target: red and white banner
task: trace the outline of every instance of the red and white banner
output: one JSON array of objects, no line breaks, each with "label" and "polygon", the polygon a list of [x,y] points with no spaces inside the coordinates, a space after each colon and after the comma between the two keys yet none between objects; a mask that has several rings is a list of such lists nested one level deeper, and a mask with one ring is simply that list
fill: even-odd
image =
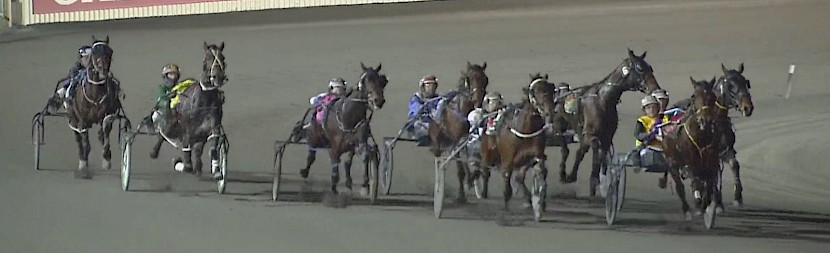
[{"label": "red and white banner", "polygon": [[229,1],[227,0],[32,0],[33,4],[32,10],[34,14],[61,13],[63,12],[86,11],[139,7],[167,5],[188,4],[193,3],[208,2]]}]

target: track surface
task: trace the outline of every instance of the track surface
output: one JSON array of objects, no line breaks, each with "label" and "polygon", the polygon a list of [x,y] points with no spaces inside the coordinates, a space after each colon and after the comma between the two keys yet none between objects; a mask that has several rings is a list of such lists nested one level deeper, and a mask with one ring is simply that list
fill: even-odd
[{"label": "track surface", "polygon": [[[830,173],[825,168],[830,112],[825,81],[829,79],[830,2],[805,0],[729,1],[523,1],[463,1],[323,8],[92,23],[38,26],[0,36],[2,100],[0,139],[4,149],[0,156],[0,248],[4,252],[487,252],[529,251],[636,252],[663,250],[675,252],[728,251],[753,252],[818,252],[830,239]],[[675,194],[657,188],[657,175],[630,173],[628,201],[617,226],[606,228],[600,201],[586,199],[590,154],[575,185],[558,184],[559,149],[548,150],[552,203],[543,223],[533,223],[517,198],[512,212],[499,211],[500,198],[447,207],[449,219],[437,220],[431,216],[432,161],[427,151],[399,144],[393,196],[384,196],[379,206],[368,206],[358,195],[345,210],[321,204],[328,182],[328,158],[322,153],[312,171],[312,186],[301,187],[298,171],[304,159],[304,147],[289,149],[287,202],[269,202],[273,140],[284,138],[306,107],[308,97],[324,89],[327,80],[337,75],[355,83],[361,61],[371,66],[383,61],[383,71],[391,80],[386,92],[387,105],[375,115],[373,127],[376,137],[393,135],[405,119],[405,104],[421,75],[437,74],[443,91],[454,85],[466,63],[487,61],[491,87],[515,102],[530,73],[548,72],[554,81],[582,85],[600,80],[625,57],[627,46],[639,53],[646,49],[659,83],[670,91],[673,101],[690,94],[689,75],[699,79],[720,75],[720,62],[732,68],[745,61],[745,75],[752,80],[756,113],[750,118],[736,117],[739,157],[743,164],[746,206],[742,211],[729,207],[714,231],[704,231],[700,216],[690,223],[683,220]],[[169,62],[181,64],[185,76],[198,75],[202,41],[225,41],[230,83],[226,87],[225,125],[231,142],[229,195],[216,195],[213,183],[173,172],[168,161],[176,154],[166,144],[159,160],[148,159],[151,138],[139,138],[134,147],[135,192],[120,191],[116,159],[112,171],[98,171],[94,180],[77,180],[71,176],[78,163],[75,140],[63,119],[49,119],[42,172],[33,170],[28,120],[43,105],[56,80],[68,70],[77,47],[90,41],[90,34],[109,35],[115,52],[114,71],[125,87],[127,113],[136,124],[151,108],[161,66]],[[639,111],[640,94],[625,93],[620,104],[622,122],[615,141],[619,151],[629,146],[631,125]],[[797,63],[794,91],[791,100],[784,100],[787,64]],[[100,144],[93,144],[90,166],[100,165]],[[455,172],[447,172],[448,193],[455,194]],[[726,172],[725,199],[732,198],[731,173]],[[494,177],[490,196],[500,196],[502,182]],[[361,163],[355,163],[354,182],[362,183]],[[114,143],[113,157],[120,157],[119,145]]]}]

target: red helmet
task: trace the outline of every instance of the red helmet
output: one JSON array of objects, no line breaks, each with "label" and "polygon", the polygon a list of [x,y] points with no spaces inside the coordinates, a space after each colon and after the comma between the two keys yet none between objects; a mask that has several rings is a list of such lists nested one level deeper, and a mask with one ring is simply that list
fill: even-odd
[{"label": "red helmet", "polygon": [[427,75],[422,78],[419,83],[419,86],[423,86],[426,84],[435,84],[437,87],[438,82],[437,78],[435,76],[431,75]]}]

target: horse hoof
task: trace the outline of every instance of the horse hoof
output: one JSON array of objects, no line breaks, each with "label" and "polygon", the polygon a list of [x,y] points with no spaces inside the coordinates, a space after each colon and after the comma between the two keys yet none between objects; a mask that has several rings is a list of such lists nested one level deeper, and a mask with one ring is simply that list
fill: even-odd
[{"label": "horse hoof", "polygon": [[157,152],[150,152],[150,158],[153,159],[157,159],[159,155]]},{"label": "horse hoof", "polygon": [[566,183],[567,181],[567,177],[568,177],[566,173],[567,172],[561,172],[559,173],[560,177],[560,182],[562,183]]},{"label": "horse hoof", "polygon": [[102,165],[102,169],[106,170],[110,170],[111,168],[111,162],[108,160],[103,160]]},{"label": "horse hoof", "polygon": [[716,214],[720,215],[721,214],[725,211],[724,210],[723,206],[719,205],[715,208],[715,210]]},{"label": "horse hoof", "polygon": [[665,189],[667,185],[667,179],[663,178],[659,178],[658,185],[660,188],[661,189]]},{"label": "horse hoof", "polygon": [[456,203],[459,204],[467,204],[468,202],[466,198],[464,197],[460,197],[456,199]]},{"label": "horse hoof", "polygon": [[303,178],[308,178],[309,174],[309,169],[302,169],[301,168],[300,173]]},{"label": "horse hoof", "polygon": [[689,211],[685,212],[685,220],[687,221],[691,221],[693,218],[692,214],[690,213],[692,212],[687,212]]},{"label": "horse hoof", "polygon": [[214,172],[212,176],[213,176],[213,179],[217,181],[225,179],[224,178],[224,177],[220,171],[215,171],[217,172]]},{"label": "horse hoof", "polygon": [[698,209],[698,211],[697,209],[694,213],[694,216],[700,216],[704,213],[702,211]]},{"label": "horse hoof", "polygon": [[735,199],[732,203],[733,206],[737,208],[741,208],[743,205],[742,201],[736,200]]},{"label": "horse hoof", "polygon": [[360,191],[362,196],[366,197],[369,196],[369,192],[368,187],[361,187],[361,190]]},{"label": "horse hoof", "polygon": [[185,168],[184,164],[182,162],[178,162],[174,164],[174,169],[178,172],[184,172]]}]

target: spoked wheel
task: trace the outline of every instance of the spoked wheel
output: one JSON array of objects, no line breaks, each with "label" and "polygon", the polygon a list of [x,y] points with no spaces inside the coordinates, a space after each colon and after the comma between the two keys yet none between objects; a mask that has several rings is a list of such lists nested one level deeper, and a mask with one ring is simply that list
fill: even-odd
[{"label": "spoked wheel", "polygon": [[[607,175],[606,179],[608,183],[605,200],[605,212],[607,224],[610,226],[615,222],[617,214],[619,210],[618,207],[621,206],[619,196],[620,177],[616,168],[607,171],[608,177]],[[623,168],[619,168],[623,170]]]},{"label": "spoked wheel", "polygon": [[35,120],[37,121],[33,124],[34,130],[34,138],[33,142],[34,146],[34,155],[35,169],[38,170],[40,169],[40,164],[41,146],[44,144],[42,139],[44,130],[42,123],[42,117],[35,116],[41,119]]},{"label": "spoked wheel", "polygon": [[122,153],[121,174],[121,184],[122,190],[127,191],[129,190],[129,185],[131,169],[131,147],[135,137],[131,135],[127,135],[126,139],[123,145]]},{"label": "spoked wheel", "polygon": [[[487,193],[484,186],[487,182],[485,182],[485,176],[481,175],[473,181],[473,185],[476,196],[479,199],[486,199],[488,194]],[[487,169],[489,168],[485,168],[483,169]]]},{"label": "spoked wheel", "polygon": [[377,200],[379,190],[378,185],[379,187],[379,167],[378,169],[379,161],[379,155],[378,150],[376,146],[372,146],[369,151],[370,156],[369,163],[369,171],[370,175],[369,187],[370,203],[375,204]]},{"label": "spoked wheel", "polygon": [[274,169],[274,173],[272,182],[272,201],[277,201],[279,196],[280,189],[281,183],[281,177],[283,157],[284,152],[286,143],[282,143],[278,141],[275,145],[275,154]]},{"label": "spoked wheel", "polygon": [[618,185],[616,193],[617,195],[617,211],[621,210],[625,201],[626,187],[626,179],[627,173],[624,165],[620,165],[619,169],[617,170],[618,176],[617,183]]},{"label": "spoked wheel", "polygon": [[540,171],[534,170],[533,177],[533,187],[531,201],[532,206],[534,213],[534,219],[536,222],[540,222],[545,208],[546,203],[546,194],[547,184],[544,178],[541,174]]},{"label": "spoked wheel", "polygon": [[382,173],[381,171],[382,180],[382,184],[383,190],[385,195],[389,195],[391,190],[392,182],[392,178],[394,163],[394,153],[392,148],[388,142],[384,141],[384,155],[381,159]]},{"label": "spoked wheel", "polygon": [[435,179],[433,201],[434,199],[434,216],[440,219],[443,211],[444,193],[445,166],[442,166],[445,158],[435,158]]},{"label": "spoked wheel", "polygon": [[218,169],[221,175],[223,177],[219,180],[217,180],[217,189],[219,194],[224,194],[228,178],[228,146],[226,136],[222,135],[220,138],[217,152],[219,157],[218,158],[219,165],[217,169],[217,166],[212,166],[214,170],[214,175]]}]

